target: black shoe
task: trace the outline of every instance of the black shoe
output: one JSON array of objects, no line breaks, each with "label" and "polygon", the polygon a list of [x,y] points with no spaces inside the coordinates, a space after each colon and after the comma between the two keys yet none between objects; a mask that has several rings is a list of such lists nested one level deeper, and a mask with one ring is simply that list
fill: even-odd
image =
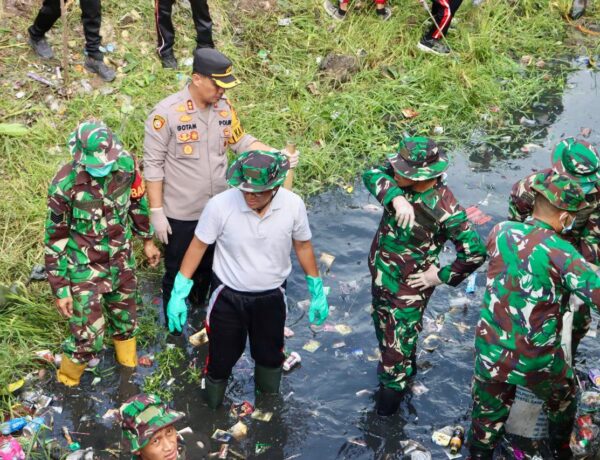
[{"label": "black shoe", "polygon": [[419,50],[441,56],[445,56],[450,54],[450,50],[447,45],[438,40],[431,38],[430,39],[423,37],[418,44],[417,47]]},{"label": "black shoe", "polygon": [[174,55],[172,54],[168,54],[170,55],[161,56],[162,67],[164,68],[173,69],[177,69],[178,67],[178,63]]},{"label": "black shoe", "polygon": [[376,409],[378,415],[386,417],[394,414],[398,411],[402,398],[402,392],[381,386],[380,387],[377,400]]},{"label": "black shoe", "polygon": [[469,452],[469,456],[466,460],[493,460],[493,456],[494,450],[492,449],[482,449],[475,447],[470,447]]},{"label": "black shoe", "polygon": [[378,17],[379,18],[383,21],[386,21],[390,19],[392,15],[392,10],[388,6],[384,6],[386,7],[380,9],[376,9],[376,13]]},{"label": "black shoe", "polygon": [[31,47],[36,54],[40,57],[44,59],[50,59],[54,57],[52,49],[45,38],[39,40],[35,40],[30,37],[28,41]]},{"label": "black shoe", "polygon": [[587,0],[574,0],[571,7],[569,15],[571,19],[575,20],[580,18],[585,12],[587,7]]},{"label": "black shoe", "polygon": [[116,77],[115,71],[106,65],[102,59],[95,59],[89,56],[85,59],[84,67],[90,72],[95,73],[99,75],[103,80],[109,82],[113,81]]}]

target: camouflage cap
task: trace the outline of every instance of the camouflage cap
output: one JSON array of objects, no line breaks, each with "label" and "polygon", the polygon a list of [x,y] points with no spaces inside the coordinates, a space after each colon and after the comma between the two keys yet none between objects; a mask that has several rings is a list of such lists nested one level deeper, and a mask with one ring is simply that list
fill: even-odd
[{"label": "camouflage cap", "polygon": [[136,452],[145,447],[148,443],[151,437],[158,431],[163,428],[173,424],[183,418],[186,414],[169,409],[166,404],[162,402],[159,396],[152,394],[139,394],[127,400],[119,409],[119,413],[118,417],[121,424],[124,436],[128,439],[131,445],[131,451]]},{"label": "camouflage cap", "polygon": [[585,141],[572,138],[566,138],[557,144],[551,156],[552,167],[555,172],[569,176],[576,181],[581,184],[600,181],[600,158],[595,147]]},{"label": "camouflage cap", "polygon": [[79,124],[76,130],[71,133],[68,142],[68,147],[75,162],[84,166],[101,167],[117,160],[123,149],[118,139],[107,126],[101,122],[95,121],[87,121]]},{"label": "camouflage cap", "polygon": [[290,166],[290,164],[286,156],[278,152],[271,152],[253,150],[241,154],[230,167],[227,172],[227,180],[230,185],[243,191],[256,193],[273,189],[283,183]]},{"label": "camouflage cap", "polygon": [[411,180],[420,181],[431,179],[439,176],[447,169],[449,164],[447,156],[437,144],[432,139],[417,136],[404,138],[400,141],[397,153],[389,159],[396,173]]},{"label": "camouflage cap", "polygon": [[543,196],[554,206],[559,209],[571,212],[576,212],[587,206],[584,193],[580,185],[567,175],[554,173],[546,176],[539,174],[535,177],[532,188]]}]

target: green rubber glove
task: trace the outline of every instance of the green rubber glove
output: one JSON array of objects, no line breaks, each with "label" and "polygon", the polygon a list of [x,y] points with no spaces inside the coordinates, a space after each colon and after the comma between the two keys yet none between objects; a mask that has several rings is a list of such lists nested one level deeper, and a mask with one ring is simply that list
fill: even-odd
[{"label": "green rubber glove", "polygon": [[322,279],[318,277],[306,276],[307,285],[311,296],[311,301],[308,313],[309,322],[320,325],[327,319],[329,308],[326,296],[324,292]]},{"label": "green rubber glove", "polygon": [[171,333],[175,331],[181,332],[187,320],[187,308],[186,299],[190,292],[193,285],[193,281],[187,278],[178,271],[167,308],[168,327]]}]

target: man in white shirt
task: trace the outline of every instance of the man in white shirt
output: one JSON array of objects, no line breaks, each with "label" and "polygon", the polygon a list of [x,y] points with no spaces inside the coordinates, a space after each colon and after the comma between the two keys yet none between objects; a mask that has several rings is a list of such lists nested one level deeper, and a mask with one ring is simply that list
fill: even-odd
[{"label": "man in white shirt", "polygon": [[292,270],[290,253],[293,246],[300,264],[305,273],[311,298],[309,321],[322,325],[328,314],[328,307],[311,242],[311,233],[304,203],[298,195],[281,187],[290,166],[288,159],[279,153],[254,150],[241,154],[227,171],[227,181],[233,188],[221,193],[209,200],[199,220],[194,237],[185,255],[175,282],[167,310],[170,328],[180,331],[187,319],[187,307],[185,301],[193,285],[192,276],[210,245],[216,243],[213,265],[212,291],[206,321],[206,326],[209,338],[209,353],[205,382],[205,399],[211,408],[217,408],[223,401],[227,381],[235,364],[242,354],[249,335],[252,356],[255,361],[255,387],[257,392],[278,393],[282,371],[284,339],[283,333],[286,315],[285,282]]}]

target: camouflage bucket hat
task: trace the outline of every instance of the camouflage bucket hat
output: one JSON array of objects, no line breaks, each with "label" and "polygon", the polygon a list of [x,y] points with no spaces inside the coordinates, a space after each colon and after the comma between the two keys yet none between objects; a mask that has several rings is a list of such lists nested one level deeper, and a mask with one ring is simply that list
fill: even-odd
[{"label": "camouflage bucket hat", "polygon": [[242,153],[232,164],[227,172],[227,180],[230,185],[243,191],[256,193],[271,190],[283,183],[290,166],[287,157],[277,152],[270,152],[254,150]]},{"label": "camouflage bucket hat", "polygon": [[536,176],[532,188],[543,196],[555,207],[565,211],[576,212],[587,206],[584,193],[579,184],[567,175],[557,174],[552,174],[545,176],[540,174]]},{"label": "camouflage bucket hat", "polygon": [[154,433],[165,427],[169,426],[182,419],[185,415],[184,413],[175,411],[169,408],[162,401],[159,396],[151,394],[139,394],[126,401],[119,409],[119,413],[118,418],[121,424],[124,436],[128,439],[131,445],[131,451],[136,452],[145,447]]},{"label": "camouflage bucket hat", "polygon": [[71,133],[68,142],[68,147],[75,162],[84,166],[97,167],[101,167],[117,160],[123,149],[117,137],[102,122],[88,121],[79,124],[76,130]]},{"label": "camouflage bucket hat", "polygon": [[401,176],[418,181],[428,180],[440,176],[447,169],[449,164],[447,156],[437,144],[432,140],[425,137],[407,137],[400,141],[397,154],[391,157],[390,161],[396,173]]},{"label": "camouflage bucket hat", "polygon": [[585,141],[572,138],[567,138],[558,143],[551,156],[552,167],[555,172],[569,176],[580,184],[593,183],[600,181],[600,158],[595,147]]}]

